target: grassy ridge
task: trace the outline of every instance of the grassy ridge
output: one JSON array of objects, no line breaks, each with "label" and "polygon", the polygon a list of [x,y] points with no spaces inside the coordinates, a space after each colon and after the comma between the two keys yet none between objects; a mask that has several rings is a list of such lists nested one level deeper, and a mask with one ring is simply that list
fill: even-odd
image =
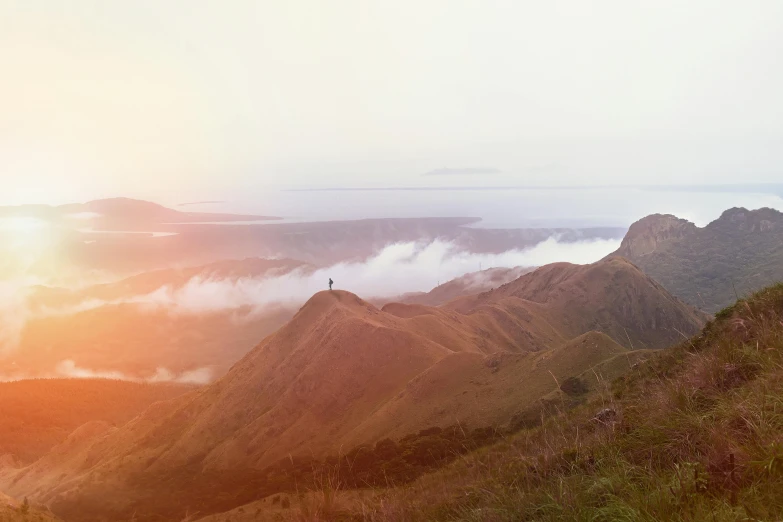
[{"label": "grassy ridge", "polygon": [[380,499],[361,506],[361,518],[374,521],[407,520],[712,520],[719,521],[783,519],[783,284],[760,292],[719,313],[700,336],[678,345],[637,366],[628,376],[605,387],[601,399],[547,421],[541,428],[524,431],[498,444],[464,457],[440,472],[423,477],[409,487],[392,489]]}]

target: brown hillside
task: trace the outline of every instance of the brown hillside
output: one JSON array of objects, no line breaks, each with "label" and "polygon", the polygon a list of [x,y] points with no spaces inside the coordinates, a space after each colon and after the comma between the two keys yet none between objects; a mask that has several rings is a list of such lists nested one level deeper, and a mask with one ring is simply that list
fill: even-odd
[{"label": "brown hillside", "polygon": [[[356,430],[348,447],[367,440],[377,440],[384,437],[398,438],[426,427],[465,424],[469,426],[487,426],[497,423],[499,419],[508,420],[540,399],[558,390],[559,382],[579,375],[590,368],[617,355],[629,352],[603,333],[589,332],[554,349],[540,352],[512,353],[503,352],[490,356],[466,352],[451,354],[411,381],[404,390]],[[615,371],[603,378],[611,379],[617,376]]]},{"label": "brown hillside", "polygon": [[[434,425],[469,423],[475,427],[508,422],[538,399],[558,391],[558,382],[617,358],[627,350],[606,335],[621,332],[633,340],[647,340],[651,346],[662,342],[676,328],[691,334],[701,319],[624,260],[610,260],[586,267],[553,264],[495,290],[439,308],[414,305],[391,304],[380,310],[347,291],[318,292],[285,327],[268,337],[218,381],[202,390],[157,406],[124,427],[104,433],[77,451],[80,457],[65,459],[56,451],[29,468],[0,474],[0,486],[16,496],[34,491],[36,499],[50,501],[55,512],[74,519],[114,518],[151,509],[166,509],[171,518],[181,517],[189,506],[188,496],[202,490],[216,495],[241,473],[256,473],[282,457],[297,454],[323,455],[389,434],[400,435]],[[606,371],[620,371],[621,364],[605,364]],[[644,320],[644,313],[654,313],[655,321]],[[177,504],[166,500],[173,495],[180,499]]]},{"label": "brown hillside", "polygon": [[439,285],[428,292],[412,293],[401,296],[397,301],[409,304],[420,304],[430,306],[439,306],[459,297],[475,294],[493,289],[516,279],[522,275],[531,272],[533,268],[524,267],[506,268],[501,266],[480,271],[469,273]]},{"label": "brown hillside", "polygon": [[458,299],[445,306],[468,315],[533,303],[538,305],[540,312],[548,317],[568,339],[590,330],[602,331],[628,348],[663,348],[697,332],[708,316],[683,303],[668,293],[657,283],[628,261],[617,256],[591,265],[575,265],[567,263],[557,263],[545,266],[493,291]]},{"label": "brown hillside", "polygon": [[38,379],[0,383],[0,410],[2,417],[0,424],[0,456],[9,455],[18,463],[29,463],[39,458],[56,445],[65,440],[74,429],[89,421],[104,421],[116,426],[121,426],[144,411],[152,403],[181,395],[192,390],[193,386],[177,384],[146,384],[124,381],[101,379]]},{"label": "brown hillside", "polygon": [[54,515],[44,508],[34,505],[30,505],[26,508],[24,507],[24,500],[20,501],[12,498],[0,492],[0,521],[5,522],[26,522],[30,521],[47,522],[54,522],[58,520]]},{"label": "brown hillside", "polygon": [[76,290],[38,286],[29,298],[30,317],[22,333],[18,349],[0,355],[0,364],[11,376],[44,377],[52,375],[63,360],[73,360],[80,367],[105,372],[121,372],[132,378],[143,379],[152,377],[161,366],[175,374],[206,368],[215,377],[221,376],[265,337],[290,320],[295,310],[294,306],[270,305],[262,308],[250,306],[208,309],[177,314],[173,306],[155,307],[134,303],[133,300],[152,293],[173,294],[192,281],[218,281],[229,284],[248,278],[274,277],[296,270],[311,270],[309,266],[293,260],[252,258],[243,260],[230,260],[203,266],[162,270],[140,274],[114,283],[95,285]]}]

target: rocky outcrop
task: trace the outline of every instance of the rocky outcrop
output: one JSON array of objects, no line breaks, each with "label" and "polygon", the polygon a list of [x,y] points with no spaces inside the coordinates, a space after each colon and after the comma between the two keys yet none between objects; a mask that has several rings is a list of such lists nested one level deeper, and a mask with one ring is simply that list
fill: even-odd
[{"label": "rocky outcrop", "polygon": [[669,215],[652,215],[638,221],[631,226],[619,249],[608,257],[620,256],[628,259],[670,292],[692,306],[714,313],[756,290],[783,280],[783,213],[770,208],[751,210],[743,208],[730,208],[718,218],[704,227],[699,227],[685,220]]},{"label": "rocky outcrop", "polygon": [[697,226],[689,221],[668,214],[652,214],[632,224],[622,242],[620,248],[612,255],[618,255],[633,260],[652,253],[656,251],[662,243],[673,240],[680,239],[697,230]]},{"label": "rocky outcrop", "polygon": [[760,233],[772,231],[780,228],[783,224],[783,213],[770,208],[763,208],[751,211],[744,208],[735,208],[724,211],[720,218],[709,224],[706,228],[717,230],[728,233],[733,232]]}]

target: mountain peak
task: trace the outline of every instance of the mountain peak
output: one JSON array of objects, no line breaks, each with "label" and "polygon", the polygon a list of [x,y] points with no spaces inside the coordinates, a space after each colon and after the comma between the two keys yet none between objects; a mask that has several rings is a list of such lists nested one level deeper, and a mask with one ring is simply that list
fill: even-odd
[{"label": "mountain peak", "polygon": [[619,249],[613,254],[632,259],[650,254],[657,250],[662,243],[672,240],[680,239],[697,228],[693,223],[670,214],[655,214],[645,217],[632,224],[623,240]]},{"label": "mountain peak", "polygon": [[656,214],[644,218],[631,225],[619,249],[607,257],[624,256],[669,291],[689,304],[714,313],[735,301],[737,296],[759,289],[766,285],[783,279],[783,213],[771,208],[747,209],[740,206],[724,210],[719,218],[702,227],[671,215]]},{"label": "mountain peak", "polygon": [[323,313],[336,306],[366,311],[378,311],[374,306],[365,301],[355,294],[351,292],[343,290],[325,290],[315,293],[302,307],[299,312],[318,313]]},{"label": "mountain peak", "polygon": [[783,225],[783,213],[771,208],[766,207],[754,210],[749,210],[743,207],[733,207],[723,212],[719,218],[708,225],[708,227],[723,230],[733,229],[748,232],[763,232],[768,231]]}]

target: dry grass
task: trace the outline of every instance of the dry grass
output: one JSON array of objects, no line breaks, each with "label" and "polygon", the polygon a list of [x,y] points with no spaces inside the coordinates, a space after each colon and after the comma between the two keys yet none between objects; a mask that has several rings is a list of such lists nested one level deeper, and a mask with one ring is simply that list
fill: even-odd
[{"label": "dry grass", "polygon": [[[492,521],[531,520],[661,520],[698,521],[780,520],[783,516],[783,284],[764,290],[726,310],[699,335],[638,365],[628,376],[605,388],[599,399],[579,409],[552,418],[540,428],[521,432],[498,444],[470,455],[441,471],[418,480],[409,487],[392,490],[354,511],[358,519],[376,521],[459,520]],[[606,407],[617,413],[600,421],[595,414]]]}]

